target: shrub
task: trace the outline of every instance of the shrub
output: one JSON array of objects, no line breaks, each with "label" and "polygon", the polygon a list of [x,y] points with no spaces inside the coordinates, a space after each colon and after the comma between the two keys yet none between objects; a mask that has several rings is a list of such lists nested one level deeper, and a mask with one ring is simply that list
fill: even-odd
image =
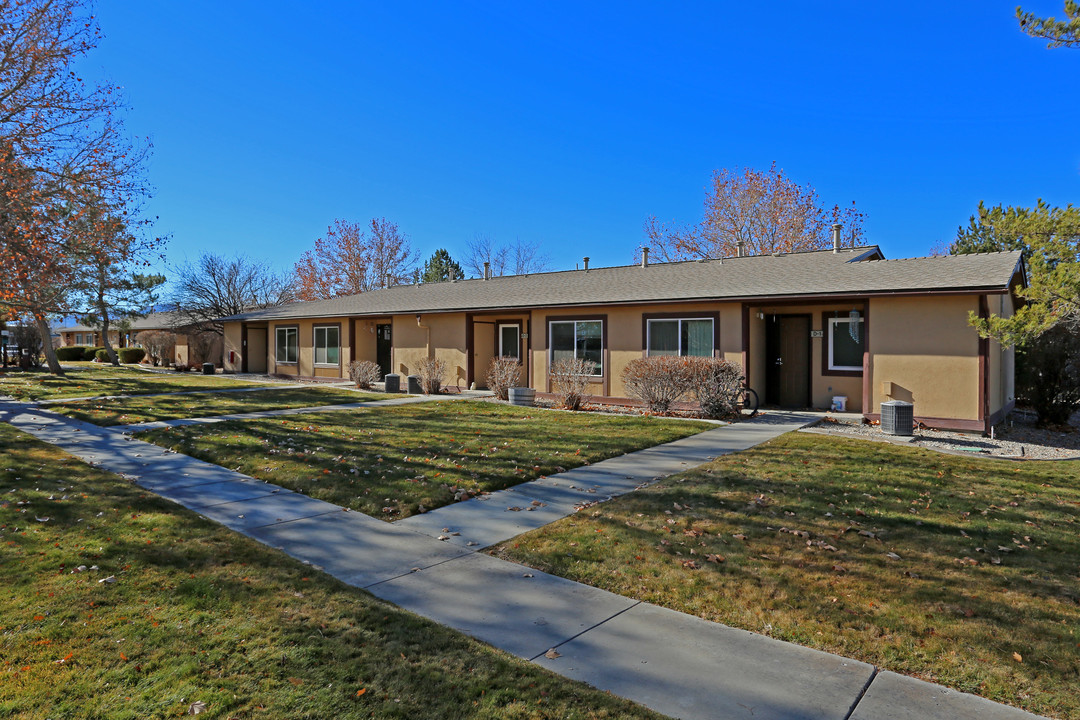
[{"label": "shrub", "polygon": [[349,376],[350,380],[354,382],[357,388],[366,389],[371,388],[373,383],[378,382],[381,378],[381,368],[376,362],[366,361],[351,361],[348,367]]},{"label": "shrub", "polygon": [[691,371],[692,361],[700,359],[675,356],[651,356],[632,360],[625,367],[622,373],[622,377],[628,396],[644,403],[650,413],[667,413],[674,402],[686,395],[691,389],[692,375]]},{"label": "shrub", "polygon": [[734,414],[736,409],[737,392],[743,383],[744,377],[739,366],[719,358],[702,357],[698,358],[684,358],[688,361],[690,386],[699,403],[703,416],[718,418]]},{"label": "shrub", "polygon": [[88,347],[90,346],[84,348],[83,359],[85,361],[98,361],[98,353],[105,350],[103,347]]},{"label": "shrub", "polygon": [[79,361],[83,360],[85,347],[81,346],[65,346],[56,349],[56,354],[57,360],[62,362]]},{"label": "shrub", "polygon": [[179,372],[187,372],[190,370],[195,369],[195,365],[191,365],[182,363],[178,363],[173,366],[174,371]]},{"label": "shrub", "polygon": [[151,330],[138,333],[135,337],[135,341],[146,350],[152,364],[156,366],[171,359],[175,350],[175,334],[167,331]]},{"label": "shrub", "polygon": [[429,357],[421,360],[418,366],[417,373],[420,379],[421,387],[424,394],[430,395],[439,393],[441,389],[444,377],[446,373],[447,365],[443,360]]},{"label": "shrub", "polygon": [[126,347],[118,350],[117,352],[121,363],[128,364],[132,364],[140,362],[145,357],[146,353],[143,348],[135,347]]},{"label": "shrub", "polygon": [[558,398],[559,406],[569,410],[578,410],[587,398],[586,392],[590,383],[590,379],[595,369],[595,363],[577,358],[563,358],[552,363],[550,370],[552,389]]},{"label": "shrub", "polygon": [[488,389],[492,391],[499,400],[508,400],[508,389],[516,386],[520,383],[521,365],[517,359],[512,357],[496,357],[490,362],[486,380]]},{"label": "shrub", "polygon": [[108,351],[103,347],[95,350],[94,357],[95,362],[111,362],[109,356]]},{"label": "shrub", "polygon": [[1017,386],[1017,395],[1037,412],[1039,426],[1067,425],[1071,416],[1080,406],[1080,322],[1063,321],[1044,332],[1022,350],[1022,362],[1018,362],[1020,369]]}]

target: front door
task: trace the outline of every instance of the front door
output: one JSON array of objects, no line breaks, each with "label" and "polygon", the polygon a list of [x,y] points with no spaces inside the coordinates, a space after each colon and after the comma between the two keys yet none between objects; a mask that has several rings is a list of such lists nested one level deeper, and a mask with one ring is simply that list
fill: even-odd
[{"label": "front door", "polygon": [[807,315],[772,315],[767,319],[766,352],[767,373],[766,402],[780,407],[795,408],[809,407],[811,403],[810,388],[810,347],[811,317]]},{"label": "front door", "polygon": [[376,361],[380,368],[380,374],[384,377],[392,372],[392,363],[391,359],[392,343],[392,325],[388,323],[381,323],[376,325]]}]

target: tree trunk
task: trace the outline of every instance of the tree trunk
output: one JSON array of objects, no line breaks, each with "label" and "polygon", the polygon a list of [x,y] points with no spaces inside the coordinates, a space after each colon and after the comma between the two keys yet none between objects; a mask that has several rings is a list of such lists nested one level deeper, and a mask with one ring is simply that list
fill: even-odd
[{"label": "tree trunk", "polygon": [[103,345],[107,353],[110,363],[114,366],[119,367],[120,363],[116,351],[112,346],[109,339],[109,323],[107,310],[102,313],[102,333]]},{"label": "tree trunk", "polygon": [[34,318],[36,326],[42,339],[43,348],[50,373],[59,376],[65,376],[61,367],[52,344],[51,330],[48,323],[47,318],[43,315],[35,314]]}]

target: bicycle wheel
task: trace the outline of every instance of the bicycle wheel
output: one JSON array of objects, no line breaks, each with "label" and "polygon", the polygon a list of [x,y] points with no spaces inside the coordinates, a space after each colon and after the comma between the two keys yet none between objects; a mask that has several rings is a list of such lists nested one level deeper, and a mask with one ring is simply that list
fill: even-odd
[{"label": "bicycle wheel", "polygon": [[759,400],[756,391],[750,388],[745,388],[742,393],[742,409],[748,412],[751,417],[757,413],[759,406]]}]

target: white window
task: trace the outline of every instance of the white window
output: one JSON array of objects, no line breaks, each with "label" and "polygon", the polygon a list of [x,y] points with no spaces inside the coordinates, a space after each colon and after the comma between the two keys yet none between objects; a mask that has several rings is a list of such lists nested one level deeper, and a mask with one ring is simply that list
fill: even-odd
[{"label": "white window", "polygon": [[314,362],[318,365],[337,365],[339,361],[339,326],[315,326],[314,331]]},{"label": "white window", "polygon": [[520,360],[520,344],[521,336],[520,325],[516,324],[502,324],[498,326],[499,332],[499,355],[502,357],[511,357]]},{"label": "white window", "polygon": [[77,345],[82,345],[83,343],[83,335],[80,333],[78,333],[74,335],[74,344]]},{"label": "white window", "polygon": [[647,321],[647,355],[652,356],[666,355],[712,357],[714,353],[714,323],[712,318],[688,318],[686,319],[653,319]]},{"label": "white window", "polygon": [[863,319],[858,317],[853,328],[851,318],[835,318],[828,318],[828,370],[861,372],[863,368],[864,336],[862,331]]},{"label": "white window", "polygon": [[298,329],[295,327],[278,327],[276,330],[276,337],[275,358],[277,363],[296,363],[298,358]]},{"label": "white window", "polygon": [[602,359],[603,355],[602,320],[586,320],[584,321],[555,321],[550,323],[549,332],[550,362],[553,363],[564,358],[576,358],[596,363],[592,376],[603,376]]}]

